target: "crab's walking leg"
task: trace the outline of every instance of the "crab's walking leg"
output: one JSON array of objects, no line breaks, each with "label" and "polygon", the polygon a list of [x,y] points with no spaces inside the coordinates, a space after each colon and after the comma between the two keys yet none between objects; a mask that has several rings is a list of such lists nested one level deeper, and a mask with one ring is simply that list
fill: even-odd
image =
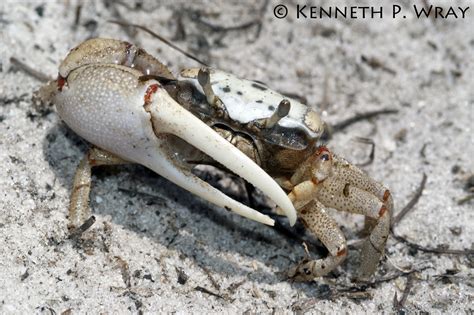
[{"label": "crab's walking leg", "polygon": [[336,268],[347,256],[347,248],[345,238],[337,224],[326,212],[323,204],[316,200],[309,203],[298,211],[301,219],[306,227],[319,238],[321,242],[325,245],[329,252],[329,256],[323,259],[311,260],[304,260],[299,265],[292,268],[289,272],[289,277],[299,281],[308,281],[327,274]]},{"label": "crab's walking leg", "polygon": [[74,179],[69,208],[69,223],[68,228],[71,230],[82,225],[91,215],[89,204],[89,198],[91,186],[91,168],[95,166],[104,165],[111,165],[124,164],[128,162],[108,152],[95,147],[93,147],[87,152],[77,168]]},{"label": "crab's walking leg", "polygon": [[[357,204],[354,204],[354,212],[366,215],[366,219],[365,228],[368,233],[368,237],[363,245],[361,255],[361,266],[359,270],[359,277],[362,279],[368,278],[375,270],[378,262],[383,252],[389,234],[390,222],[393,212],[393,199],[389,190],[381,184],[369,177],[359,169],[351,164],[341,163],[345,166],[340,168],[338,176],[341,182],[345,182],[349,184],[345,188],[346,193],[352,194],[351,198],[354,198],[353,194],[359,194],[360,190],[367,192],[365,197],[362,198],[361,210],[356,209]],[[367,206],[362,208],[362,204],[370,204],[369,200],[375,201],[377,199],[376,206],[373,206],[376,212],[377,207],[382,203],[378,215],[376,213],[368,214],[369,209]],[[354,187],[358,189],[346,189]]]},{"label": "crab's walking leg", "polygon": [[[370,178],[360,170],[343,160],[331,155],[327,149],[321,148],[317,155],[312,158],[311,164],[303,164],[293,175],[290,181],[298,184],[294,186],[288,196],[297,209],[301,209],[312,200],[316,200],[324,205],[342,211],[361,214],[376,221],[363,246],[358,278],[362,280],[366,279],[374,272],[383,253],[390,229],[390,214],[393,208],[393,202],[390,192],[384,187]],[[312,173],[311,180],[299,181],[307,176],[308,170]],[[307,223],[309,228],[318,223],[313,221]],[[317,208],[311,211],[320,212]]]},{"label": "crab's walking leg", "polygon": [[331,185],[333,181],[330,179],[326,182],[323,189],[319,190],[317,195],[319,200],[328,206],[343,211],[361,214],[376,220],[376,224],[363,245],[361,256],[361,265],[359,271],[359,277],[361,280],[369,277],[375,270],[380,259],[383,254],[385,246],[389,233],[391,204],[386,202],[389,200],[385,199],[389,194],[387,189],[384,197],[381,200],[373,194],[351,184],[347,184],[340,190],[340,178],[335,178],[334,185]]}]

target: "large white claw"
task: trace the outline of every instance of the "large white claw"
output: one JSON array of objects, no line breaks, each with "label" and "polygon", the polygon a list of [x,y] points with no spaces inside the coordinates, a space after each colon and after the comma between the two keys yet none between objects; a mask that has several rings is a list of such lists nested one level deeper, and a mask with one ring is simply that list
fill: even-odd
[{"label": "large white claw", "polygon": [[176,103],[161,86],[158,81],[150,80],[142,83],[139,79],[142,73],[128,67],[110,64],[84,66],[73,69],[65,80],[58,80],[59,90],[53,98],[62,119],[77,133],[90,142],[127,160],[144,165],[178,185],[212,203],[236,212],[241,215],[265,224],[274,225],[274,220],[230,198],[189,172],[180,159],[180,148],[175,146],[176,136],[184,140],[210,156],[217,161],[258,188],[269,197],[285,212],[292,225],[296,220],[296,212],[294,206],[276,182],[248,157],[217,134],[208,126]]}]

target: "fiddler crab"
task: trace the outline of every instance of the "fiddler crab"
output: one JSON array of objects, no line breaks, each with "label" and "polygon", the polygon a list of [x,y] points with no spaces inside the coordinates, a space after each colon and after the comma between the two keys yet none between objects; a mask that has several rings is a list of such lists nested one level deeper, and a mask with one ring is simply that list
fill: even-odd
[{"label": "fiddler crab", "polygon": [[306,105],[277,93],[261,83],[240,79],[229,73],[205,67],[184,69],[177,78],[162,63],[142,49],[124,41],[98,38],[88,40],[71,50],[60,66],[58,78],[41,89],[42,98],[55,103],[60,117],[74,131],[93,145],[80,163],[75,175],[69,210],[70,227],[78,227],[90,216],[89,199],[92,166],[137,163],[145,166],[181,187],[214,204],[253,220],[269,225],[275,224],[271,218],[232,199],[190,172],[196,163],[207,164],[217,163],[221,168],[231,171],[259,189],[277,205],[277,212],[287,216],[291,225],[299,218],[310,231],[328,248],[329,256],[315,260],[306,259],[289,271],[289,277],[298,280],[310,280],[327,274],[339,266],[348,255],[346,240],[337,223],[325,212],[328,207],[343,211],[365,215],[370,232],[362,247],[358,279],[366,279],[373,274],[382,255],[388,237],[393,203],[389,190],[368,176],[358,168],[337,156],[319,143],[326,126],[318,114]]}]

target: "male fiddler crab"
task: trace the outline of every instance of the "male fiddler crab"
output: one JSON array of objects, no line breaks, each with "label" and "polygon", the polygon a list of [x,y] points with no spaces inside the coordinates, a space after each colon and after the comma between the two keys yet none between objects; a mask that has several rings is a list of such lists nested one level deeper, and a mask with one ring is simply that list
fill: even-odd
[{"label": "male fiddler crab", "polygon": [[184,69],[177,78],[163,64],[140,48],[119,40],[96,38],[84,42],[72,50],[60,65],[58,78],[42,89],[43,98],[55,103],[60,116],[71,129],[94,145],[81,162],[75,175],[69,210],[70,227],[78,227],[90,216],[89,201],[92,166],[128,163],[142,164],[176,184],[210,202],[256,221],[273,225],[271,218],[232,199],[200,179],[191,172],[196,163],[215,163],[241,177],[259,189],[277,204],[277,212],[285,214],[293,226],[297,216],[312,233],[327,247],[329,254],[325,259],[305,260],[290,270],[289,276],[297,280],[310,280],[333,271],[347,256],[346,240],[337,223],[326,213],[326,207],[365,215],[372,230],[362,246],[359,279],[366,279],[373,274],[382,255],[389,234],[390,220],[393,204],[389,190],[368,176],[358,168],[337,156],[319,143],[325,128],[318,114],[306,105],[277,93],[261,83],[240,79],[229,73],[205,67]]}]

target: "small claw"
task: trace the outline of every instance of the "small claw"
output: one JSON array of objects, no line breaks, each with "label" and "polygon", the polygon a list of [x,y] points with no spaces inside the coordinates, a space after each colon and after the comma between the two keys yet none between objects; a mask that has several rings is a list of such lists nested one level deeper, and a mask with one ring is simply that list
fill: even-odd
[{"label": "small claw", "polygon": [[[284,212],[289,219],[291,226],[296,222],[296,212],[292,203],[278,184],[254,162],[238,149],[221,137],[212,129],[186,110],[170,97],[164,89],[157,87],[149,97],[150,103],[147,110],[151,115],[154,130],[156,134],[167,133],[177,136],[205,153],[227,168],[259,189],[276,203]],[[261,214],[237,202],[230,203],[230,198],[221,201],[217,200],[215,191],[207,189],[200,192],[188,185],[184,186],[187,181],[179,175],[172,181],[185,188],[218,205],[229,208],[245,216],[255,220]],[[159,83],[150,81],[148,88]],[[176,182],[179,176],[181,182]],[[253,212],[251,216],[249,210]],[[265,223],[269,224],[268,219]]]}]

